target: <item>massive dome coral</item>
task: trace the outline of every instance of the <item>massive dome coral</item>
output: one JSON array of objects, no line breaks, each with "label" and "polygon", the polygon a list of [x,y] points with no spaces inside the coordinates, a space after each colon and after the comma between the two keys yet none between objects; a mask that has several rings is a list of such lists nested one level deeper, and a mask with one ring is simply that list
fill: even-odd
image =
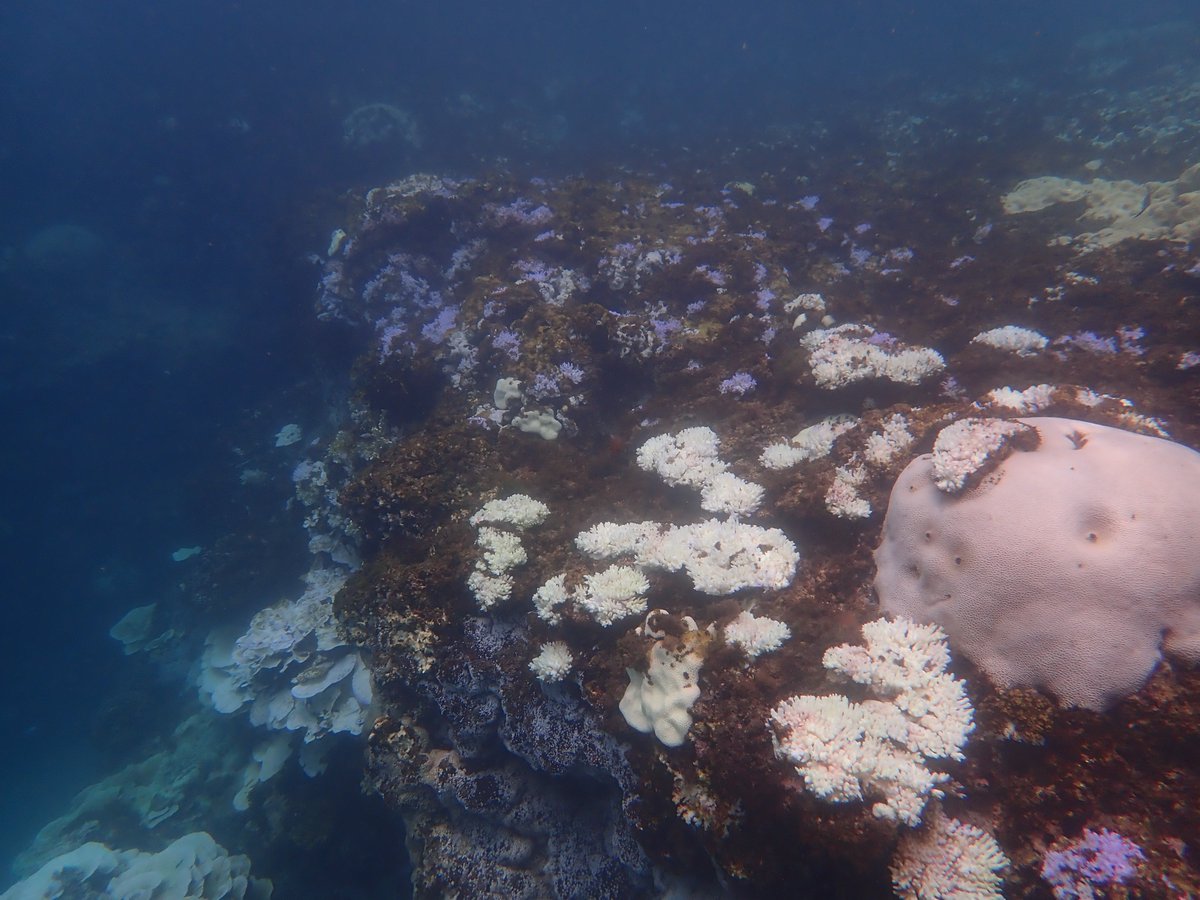
[{"label": "massive dome coral", "polygon": [[1034,450],[1013,452],[976,487],[958,496],[939,489],[934,476],[937,452],[916,458],[903,472],[893,488],[877,559],[876,589],[886,612],[942,625],[954,646],[971,658],[1000,685],[1048,688],[1065,704],[1099,710],[1140,688],[1166,649],[1194,662],[1200,658],[1200,454],[1174,442],[1071,419],[1038,417],[1019,420],[1036,428],[1041,439]]}]

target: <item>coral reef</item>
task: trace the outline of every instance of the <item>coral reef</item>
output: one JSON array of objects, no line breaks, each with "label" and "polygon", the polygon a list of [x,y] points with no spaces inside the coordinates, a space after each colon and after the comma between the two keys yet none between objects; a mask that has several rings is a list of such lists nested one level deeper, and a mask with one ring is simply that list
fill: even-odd
[{"label": "coral reef", "polygon": [[83,896],[116,900],[137,897],[152,897],[166,900],[268,900],[273,893],[271,881],[249,877],[250,861],[245,855],[231,856],[205,832],[193,832],[179,838],[157,853],[148,853],[136,850],[116,851],[101,843],[90,842],[49,861],[36,872],[0,895],[5,900],[43,900],[47,898]]},{"label": "coral reef", "polygon": [[[1165,651],[1193,663],[1200,661],[1200,566],[1191,548],[1200,522],[1200,453],[1174,442],[1082,421],[1051,417],[1033,417],[1013,421],[962,419],[939,432],[932,455],[912,461],[897,480],[883,527],[875,585],[884,610],[945,624],[954,642],[999,685],[1047,688],[1065,703],[1100,710],[1141,687]],[[956,496],[971,471],[999,446],[1006,434],[1016,447],[973,492]],[[1021,449],[1021,433],[1032,428],[1040,439],[1031,448]]]},{"label": "coral reef", "polygon": [[[336,596],[337,620],[373,670],[381,715],[370,740],[372,783],[405,818],[418,895],[501,884],[516,894],[615,896],[686,875],[693,883],[749,895],[797,890],[808,896],[941,896],[936,892],[1022,896],[1038,890],[1044,842],[1078,819],[1118,816],[1148,854],[1142,870],[1195,886],[1195,874],[1166,848],[1198,824],[1176,799],[1200,783],[1153,734],[1195,743],[1200,677],[1142,653],[1136,679],[1108,688],[1120,666],[1075,694],[1043,677],[1015,678],[976,649],[987,629],[939,615],[941,595],[924,583],[902,610],[889,572],[907,572],[899,545],[945,551],[945,568],[980,566],[986,546],[1009,547],[1009,561],[1067,558],[1042,527],[1026,527],[1036,552],[988,534],[993,516],[969,520],[945,548],[904,510],[916,465],[937,508],[1003,501],[1007,471],[1062,437],[1037,422],[1083,421],[1084,454],[1101,453],[1110,429],[1120,442],[1198,443],[1193,380],[1177,363],[1200,342],[1191,325],[1165,311],[1176,274],[1145,269],[1136,326],[1098,302],[1029,304],[1048,282],[1065,297],[1093,296],[1128,263],[1108,247],[1095,251],[1093,284],[1023,216],[978,233],[969,260],[939,244],[908,246],[898,226],[858,225],[852,197],[836,208],[767,176],[751,190],[704,176],[676,185],[626,173],[618,180],[412,177],[365,193],[326,260],[317,313],[358,335],[360,401],[395,424],[388,442],[346,482],[338,501],[361,538],[364,563]],[[1149,487],[1152,467],[1129,465],[1100,479],[1142,499],[1138,523],[1159,508],[1181,509]],[[914,620],[880,619],[871,594],[876,546],[883,605]],[[991,279],[988,301],[958,302],[971,277]],[[1091,626],[1054,613],[1050,624],[1070,641]],[[521,496],[537,516],[492,521]],[[1003,262],[1016,246],[1033,250],[1020,272]],[[946,493],[929,477],[930,449],[942,463]],[[1110,597],[1099,587],[1055,596]],[[622,848],[597,869],[601,845]],[[975,199],[999,209],[998,189]],[[1137,796],[1110,785],[1152,785]],[[562,829],[576,819],[570,850]]]}]

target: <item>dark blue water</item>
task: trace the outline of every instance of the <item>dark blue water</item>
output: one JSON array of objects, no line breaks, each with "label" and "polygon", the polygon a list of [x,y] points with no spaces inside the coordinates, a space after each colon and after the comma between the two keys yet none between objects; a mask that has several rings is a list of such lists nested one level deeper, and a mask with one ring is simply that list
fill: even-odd
[{"label": "dark blue water", "polygon": [[[795,122],[896,106],[920,92],[1021,79],[1058,87],[1074,42],[1085,33],[1200,19],[1195,4],[1015,0],[804,2],[366,2],[14,2],[0,9],[0,493],[0,565],[5,622],[0,632],[0,863],[5,863],[85,785],[143,754],[195,701],[180,660],[169,673],[121,652],[107,630],[130,607],[180,597],[181,566],[170,553],[232,533],[260,535],[276,561],[231,607],[247,612],[295,591],[297,519],[284,511],[288,474],[268,453],[276,429],[288,421],[320,422],[339,389],[348,351],[317,326],[311,313],[316,273],[304,257],[324,249],[339,191],[418,171],[468,175],[501,166],[532,174],[621,166],[670,168],[679,158],[703,159],[709,148],[748,145]],[[414,134],[358,145],[344,136],[346,116],[366,103],[387,103],[411,115]],[[263,464],[281,485],[250,493],[238,481],[242,467]],[[142,714],[116,725],[111,705],[134,696]],[[195,612],[197,630],[213,625],[227,609]]]}]

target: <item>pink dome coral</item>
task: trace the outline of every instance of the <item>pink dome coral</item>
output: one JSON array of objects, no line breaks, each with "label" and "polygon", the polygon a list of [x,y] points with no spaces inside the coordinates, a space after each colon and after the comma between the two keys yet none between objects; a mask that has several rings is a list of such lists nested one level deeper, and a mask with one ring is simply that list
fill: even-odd
[{"label": "pink dome coral", "polygon": [[1200,454],[1177,443],[1075,420],[1034,416],[1019,420],[1037,428],[1042,441],[1035,450],[1014,452],[977,487],[955,496],[937,489],[929,454],[914,460],[899,477],[892,492],[876,562],[876,588],[885,612],[943,626],[954,648],[966,654],[999,685],[1047,688],[1066,704],[1099,710],[1140,688],[1166,650],[1193,662],[1200,661]]}]

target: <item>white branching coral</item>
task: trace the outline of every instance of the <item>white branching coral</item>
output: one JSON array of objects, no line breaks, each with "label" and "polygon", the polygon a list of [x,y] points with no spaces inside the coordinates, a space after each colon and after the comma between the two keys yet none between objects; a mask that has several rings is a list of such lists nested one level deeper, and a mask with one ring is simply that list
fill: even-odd
[{"label": "white branching coral", "polygon": [[618,524],[609,522],[598,523],[577,536],[575,542],[578,549],[594,559],[608,559],[623,555],[632,555],[636,553],[650,541],[658,537],[661,527],[657,522],[646,522]]},{"label": "white branching coral", "polygon": [[619,619],[643,613],[647,610],[645,595],[649,588],[649,582],[641,571],[631,566],[613,565],[598,573],[587,575],[581,590],[577,590],[573,596],[578,605],[602,626],[609,626]]},{"label": "white branching coral", "polygon": [[840,436],[858,424],[859,418],[846,414],[830,415],[814,424],[803,429],[787,442],[769,445],[760,456],[760,462],[764,467],[777,470],[789,468],[802,462],[827,456],[832,450],[835,440]]},{"label": "white branching coral", "polygon": [[743,516],[754,512],[762,503],[764,492],[761,486],[748,482],[727,471],[727,464],[718,457],[719,441],[715,432],[706,427],[694,427],[682,430],[674,435],[660,435],[645,442],[637,452],[638,465],[645,471],[655,472],[671,486],[682,485],[700,489],[703,510],[714,513]]},{"label": "white branching coral", "polygon": [[542,524],[549,515],[549,509],[545,504],[519,492],[505,498],[488,501],[483,507],[470,518],[471,524],[477,527],[484,524],[499,525],[507,525],[521,531]]},{"label": "white branching coral", "polygon": [[1056,389],[1053,385],[1043,383],[1031,386],[1019,391],[1010,387],[995,388],[987,394],[987,402],[992,405],[1023,414],[1032,414],[1047,408],[1054,402],[1054,393]]},{"label": "white branching coral", "polygon": [[790,584],[799,561],[799,552],[783,532],[775,528],[764,528],[734,521],[710,519],[696,524],[669,527],[657,540],[650,541],[639,554],[638,560],[642,564],[673,571],[684,570],[698,591],[715,596],[728,595],[747,588],[782,588]]},{"label": "white branching coral", "polygon": [[560,574],[551,578],[538,588],[533,597],[535,611],[539,618],[551,625],[558,625],[561,621],[561,614],[558,609],[571,599],[571,593],[565,586],[565,575]]},{"label": "white branching coral", "polygon": [[482,610],[486,611],[510,597],[513,587],[513,581],[510,571],[526,562],[528,557],[520,539],[519,532],[542,523],[550,513],[546,505],[524,494],[514,494],[507,497],[489,501],[478,511],[470,517],[470,523],[478,529],[476,544],[482,552],[468,580],[468,585]]},{"label": "white branching coral", "polygon": [[518,535],[490,527],[484,527],[479,529],[476,544],[484,552],[481,561],[484,569],[495,575],[502,575],[511,569],[526,562],[528,557]]},{"label": "white branching coral", "polygon": [[1032,431],[1030,427],[1019,422],[996,419],[971,418],[957,421],[942,430],[935,441],[932,457],[933,477],[937,488],[948,493],[955,493],[962,490],[968,480],[1015,436]]},{"label": "white branching coral", "polygon": [[529,664],[529,668],[536,676],[540,680],[547,683],[562,681],[570,671],[573,664],[573,656],[565,643],[560,641],[553,641],[542,644],[540,651]]},{"label": "white branching coral", "polygon": [[858,489],[867,479],[867,469],[863,466],[841,466],[836,468],[834,478],[825,496],[826,507],[830,513],[840,518],[853,519],[860,519],[869,517],[872,511],[870,502],[859,494]]},{"label": "white branching coral", "polygon": [[938,786],[950,776],[927,769],[927,760],[938,758],[962,759],[961,749],[973,727],[973,711],[960,682],[944,671],[949,661],[945,633],[936,626],[917,625],[905,619],[879,619],[863,626],[864,646],[844,645],[825,651],[824,666],[868,687],[885,699],[854,703],[841,695],[791,697],[774,708],[770,718],[777,757],[791,761],[812,794],[835,803],[869,798],[874,800],[873,815],[913,826],[919,824],[927,798],[943,796]]},{"label": "white branching coral", "polygon": [[1038,332],[1018,326],[1008,325],[981,332],[972,339],[972,343],[978,343],[996,349],[1014,353],[1019,356],[1033,356],[1048,346],[1048,339]]},{"label": "white branching coral", "polygon": [[678,526],[647,522],[620,524],[602,522],[577,535],[576,546],[595,559],[627,558],[629,564],[614,565],[597,574],[585,576],[582,583],[569,589],[564,575],[552,577],[538,589],[533,598],[537,615],[549,624],[558,624],[561,619],[560,607],[570,601],[605,627],[622,618],[644,612],[649,584],[643,572],[656,569],[686,572],[696,590],[717,597],[752,588],[783,588],[791,583],[800,560],[798,550],[782,531],[731,520],[710,519],[694,524]]},{"label": "white branching coral", "polygon": [[717,475],[702,488],[701,499],[701,507],[708,512],[736,516],[749,515],[759,508],[764,498],[764,490],[761,486],[744,480],[730,472],[725,472]]},{"label": "white branching coral", "polygon": [[490,574],[482,568],[477,567],[468,577],[468,586],[474,595],[481,609],[485,611],[506,600],[511,596],[514,584],[513,577],[507,574],[494,575]]},{"label": "white branching coral", "polygon": [[868,379],[880,378],[903,384],[917,384],[945,367],[944,358],[934,349],[904,345],[889,335],[879,334],[869,325],[850,323],[827,329],[818,329],[804,336],[800,343],[810,353],[809,365],[817,385],[831,390]]},{"label": "white branching coral", "polygon": [[863,454],[868,463],[878,466],[886,466],[894,459],[907,451],[914,441],[914,437],[908,428],[908,420],[898,412],[886,419],[881,430],[868,436]]},{"label": "white branching coral", "polygon": [[791,636],[790,629],[785,623],[765,617],[755,617],[749,611],[744,611],[724,628],[724,636],[727,643],[738,647],[751,659],[756,659],[759,655],[776,650]]},{"label": "white branching coral", "polygon": [[738,519],[755,511],[763,501],[764,489],[730,473],[717,454],[718,440],[712,429],[697,427],[647,440],[638,451],[639,467],[659,474],[668,484],[700,487],[702,508],[730,517],[677,526],[647,521],[628,523],[601,522],[576,535],[576,548],[594,559],[619,561],[602,572],[585,576],[569,586],[564,575],[552,577],[538,589],[533,598],[537,615],[552,625],[561,622],[561,607],[569,602],[603,626],[645,611],[649,582],[644,573],[654,569],[686,572],[698,592],[724,596],[748,588],[781,588],[790,585],[800,558],[796,548],[781,530],[746,524]]},{"label": "white branching coral", "polygon": [[1001,900],[1002,871],[1010,862],[993,837],[981,829],[948,817],[939,808],[935,808],[921,829],[905,833],[900,840],[890,868],[896,895],[904,900]]},{"label": "white branching coral", "polygon": [[719,441],[712,429],[702,426],[684,429],[674,435],[667,434],[657,436],[646,441],[637,451],[637,460],[639,467],[646,471],[655,472],[670,486],[683,485],[701,489],[717,475],[725,471],[728,465],[718,457]]}]

